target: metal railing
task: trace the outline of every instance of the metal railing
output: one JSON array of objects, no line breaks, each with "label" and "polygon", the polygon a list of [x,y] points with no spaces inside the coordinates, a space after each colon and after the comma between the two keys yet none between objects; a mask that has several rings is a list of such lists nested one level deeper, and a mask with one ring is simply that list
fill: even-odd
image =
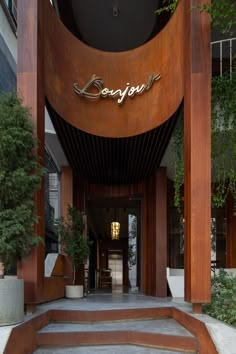
[{"label": "metal railing", "polygon": [[230,38],[228,39],[220,40],[212,42],[211,45],[212,67],[213,76],[214,75],[218,75],[223,76],[221,75],[225,72],[231,73],[229,74],[232,75],[232,73],[236,68],[236,38]]}]

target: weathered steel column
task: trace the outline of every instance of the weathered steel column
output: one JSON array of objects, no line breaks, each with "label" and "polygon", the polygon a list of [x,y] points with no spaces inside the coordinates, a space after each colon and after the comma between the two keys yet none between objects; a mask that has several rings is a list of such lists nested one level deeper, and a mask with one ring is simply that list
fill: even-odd
[{"label": "weathered steel column", "polygon": [[193,312],[201,312],[201,304],[210,301],[211,283],[210,253],[211,249],[210,236],[210,217],[211,213],[210,201],[211,179],[210,173],[211,169],[211,82],[210,34],[210,20],[208,15],[199,11],[195,6],[203,4],[204,0],[185,0],[185,83],[184,106],[184,140],[185,182],[184,197],[185,219],[185,300],[193,303]]},{"label": "weathered steel column", "polygon": [[156,275],[156,297],[167,297],[167,279],[166,275],[167,259],[167,184],[166,167],[159,167],[156,172],[156,227]]},{"label": "weathered steel column", "polygon": [[[67,213],[68,205],[73,206],[73,173],[71,167],[67,166],[61,168],[61,214],[65,219],[67,215]],[[72,278],[73,277],[72,272],[72,268],[70,260],[66,256],[65,259],[65,270],[66,282],[67,284],[71,284]],[[63,245],[62,248],[61,252],[63,255]]]},{"label": "weathered steel column", "polygon": [[[17,29],[18,39],[17,80],[17,87],[18,93],[23,99],[23,103],[27,106],[31,107],[32,117],[35,129],[35,134],[39,141],[37,153],[43,164],[44,162],[44,104],[45,99],[44,88],[44,72],[43,59],[44,53],[43,49],[44,45],[44,28],[43,21],[44,13],[43,8],[44,1],[38,0],[18,0],[18,4],[17,8],[18,14],[18,22]],[[18,277],[25,279],[25,302],[30,303],[42,300],[43,294],[44,264],[44,248],[42,244],[32,251],[31,256],[20,264],[18,268]],[[35,194],[35,203],[39,220],[38,224],[34,227],[37,234],[44,238],[45,227],[44,224],[44,186],[42,185],[40,190]]]}]

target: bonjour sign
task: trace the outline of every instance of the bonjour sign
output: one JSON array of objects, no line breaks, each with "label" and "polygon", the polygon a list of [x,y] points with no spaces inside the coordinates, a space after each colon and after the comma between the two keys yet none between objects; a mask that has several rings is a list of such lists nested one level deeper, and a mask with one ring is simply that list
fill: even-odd
[{"label": "bonjour sign", "polygon": [[92,77],[84,86],[83,88],[79,88],[79,83],[73,83],[73,89],[76,94],[80,96],[93,99],[109,97],[114,99],[117,98],[117,102],[120,106],[127,97],[133,98],[135,95],[139,95],[150,89],[153,85],[155,81],[159,81],[162,75],[158,74],[151,74],[148,79],[147,82],[137,86],[131,86],[129,82],[124,89],[112,89],[104,87],[104,83],[103,79],[94,75]]}]

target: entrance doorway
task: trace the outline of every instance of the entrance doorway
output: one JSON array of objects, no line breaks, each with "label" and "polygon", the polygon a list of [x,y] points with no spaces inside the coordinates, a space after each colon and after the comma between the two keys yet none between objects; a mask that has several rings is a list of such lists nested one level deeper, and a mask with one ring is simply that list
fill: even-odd
[{"label": "entrance doorway", "polygon": [[[100,289],[104,291],[138,291],[140,288],[140,267],[141,233],[141,198],[115,197],[110,198],[102,197],[90,197],[87,200],[86,206],[88,218],[88,229],[90,238],[93,242],[90,254],[89,271],[90,289]],[[112,224],[115,222],[120,223],[119,236],[114,238],[112,231]]]},{"label": "entrance doorway", "polygon": [[112,292],[122,292],[123,290],[123,251],[121,250],[109,250],[108,257],[108,268],[111,269],[112,285]]}]

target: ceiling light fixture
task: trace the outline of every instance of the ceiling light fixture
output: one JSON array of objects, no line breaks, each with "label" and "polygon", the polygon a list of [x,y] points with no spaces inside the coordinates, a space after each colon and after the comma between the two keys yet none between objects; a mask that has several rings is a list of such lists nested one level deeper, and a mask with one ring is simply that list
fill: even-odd
[{"label": "ceiling light fixture", "polygon": [[116,215],[116,210],[114,207],[114,220],[116,221],[111,222],[111,239],[114,240],[119,240],[120,230],[120,224],[121,223],[117,222]]},{"label": "ceiling light fixture", "polygon": [[111,223],[111,239],[114,240],[119,240],[120,228],[120,223],[116,221],[115,221]]}]

